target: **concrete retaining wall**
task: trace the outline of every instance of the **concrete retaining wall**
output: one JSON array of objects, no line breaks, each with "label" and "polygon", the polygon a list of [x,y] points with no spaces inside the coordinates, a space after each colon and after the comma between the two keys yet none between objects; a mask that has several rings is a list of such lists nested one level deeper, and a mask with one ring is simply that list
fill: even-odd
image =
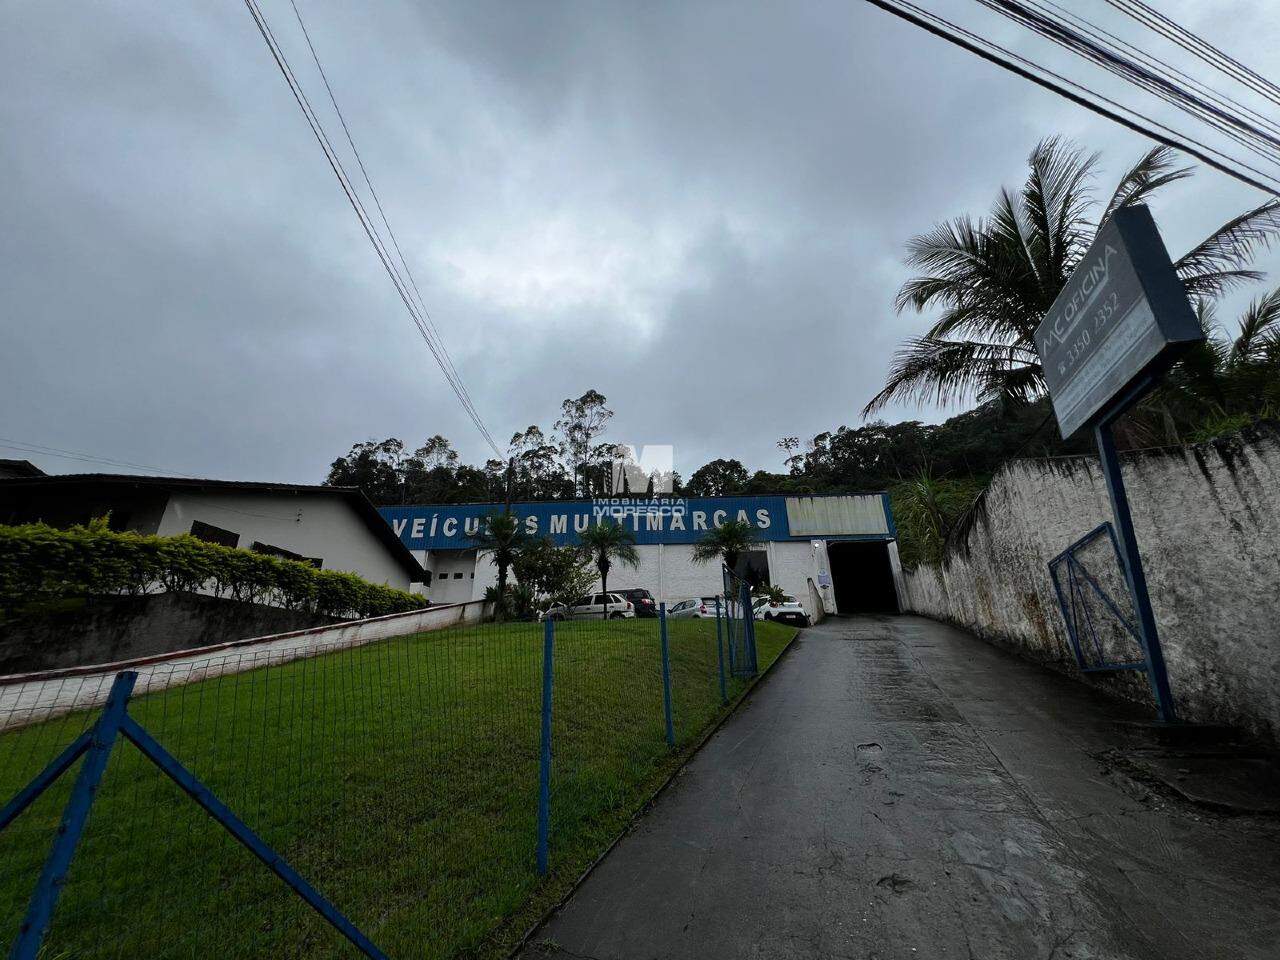
[{"label": "concrete retaining wall", "polygon": [[335,622],[337,618],[193,593],[172,592],[132,597],[106,597],[85,599],[68,608],[13,621],[0,628],[0,675],[123,660],[198,648],[235,640],[309,628]]},{"label": "concrete retaining wall", "polygon": [[324,654],[376,641],[481,621],[492,612],[489,604],[478,601],[460,604],[440,605],[420,610],[225,643],[199,649],[106,664],[0,677],[0,730],[36,722],[76,710],[86,709],[105,703],[114,675],[128,669],[140,674],[134,689],[137,695],[192,682]]},{"label": "concrete retaining wall", "polygon": [[[1280,742],[1280,430],[1268,425],[1212,444],[1127,454],[1122,461],[1138,539],[1179,712],[1184,719],[1234,724],[1273,742]],[[1013,461],[1002,468],[953,540],[941,566],[924,566],[905,575],[907,609],[957,624],[991,641],[1070,672],[1078,672],[1046,565],[1051,558],[1111,515],[1107,494],[1096,459]],[[1120,696],[1150,700],[1142,674],[1091,674],[1089,680]]]}]

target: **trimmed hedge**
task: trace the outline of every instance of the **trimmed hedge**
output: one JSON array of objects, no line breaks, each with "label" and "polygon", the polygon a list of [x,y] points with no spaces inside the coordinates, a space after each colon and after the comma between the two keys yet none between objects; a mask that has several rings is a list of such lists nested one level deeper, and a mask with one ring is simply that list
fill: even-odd
[{"label": "trimmed hedge", "polygon": [[358,619],[428,607],[425,597],[365,581],[354,574],[319,570],[307,564],[209,543],[187,534],[168,538],[108,530],[104,518],[86,526],[58,529],[41,523],[0,527],[0,609],[45,600],[105,595],[126,596],[169,591],[204,591],[230,599],[307,611],[344,619]]}]

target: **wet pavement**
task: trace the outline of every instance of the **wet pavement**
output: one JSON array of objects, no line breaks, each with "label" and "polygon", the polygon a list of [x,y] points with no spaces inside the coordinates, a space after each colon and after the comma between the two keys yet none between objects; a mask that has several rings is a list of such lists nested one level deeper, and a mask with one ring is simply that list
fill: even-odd
[{"label": "wet pavement", "polygon": [[1280,958],[1280,819],[1262,814],[1236,815],[1196,804],[1132,758],[1155,757],[1142,710],[1097,695],[1083,684],[1036,667],[955,629],[916,616],[836,619],[806,631],[758,688],[563,907],[534,937],[522,956],[622,960],[725,957],[1066,960]]}]

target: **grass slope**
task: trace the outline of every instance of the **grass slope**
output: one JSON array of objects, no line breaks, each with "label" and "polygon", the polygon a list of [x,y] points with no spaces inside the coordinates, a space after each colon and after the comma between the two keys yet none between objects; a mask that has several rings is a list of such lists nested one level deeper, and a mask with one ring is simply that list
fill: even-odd
[{"label": "grass slope", "polygon": [[[500,957],[614,838],[726,707],[720,703],[714,623],[689,620],[669,622],[675,752],[665,742],[658,625],[651,621],[569,623],[557,625],[554,684],[551,874],[541,879],[534,870],[543,637],[540,624],[481,625],[413,636],[203,681],[135,699],[130,712],[391,957]],[[113,755],[43,954],[46,958],[165,957],[352,957],[357,953],[129,746],[124,744]],[[0,836],[0,949],[7,950],[56,827],[72,779],[68,776]],[[93,718],[82,713],[0,736],[0,799],[9,797]],[[758,624],[759,668],[771,663],[796,633],[791,628]],[[726,687],[731,704],[748,684],[731,678]]]}]

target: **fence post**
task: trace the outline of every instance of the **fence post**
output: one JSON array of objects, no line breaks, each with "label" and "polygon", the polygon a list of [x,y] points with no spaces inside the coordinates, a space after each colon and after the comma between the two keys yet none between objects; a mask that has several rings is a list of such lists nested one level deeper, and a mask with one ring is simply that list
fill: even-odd
[{"label": "fence post", "polygon": [[93,734],[58,828],[53,845],[31,897],[27,912],[10,952],[10,960],[34,960],[38,955],[97,792],[100,782],[127,711],[127,705],[138,675],[134,672],[122,672],[115,677],[106,705],[93,730]]},{"label": "fence post", "polygon": [[539,787],[537,833],[537,869],[540,876],[548,874],[549,860],[550,779],[551,774],[552,718],[552,695],[554,667],[554,622],[549,616],[544,623],[543,677],[542,696]]},{"label": "fence post", "polygon": [[661,647],[664,711],[667,743],[674,748],[675,740],[673,722],[669,654],[668,628],[665,602],[660,602],[659,607]]},{"label": "fence post", "polygon": [[750,586],[744,581],[741,589],[744,614],[744,654],[746,659],[745,668],[749,676],[757,673],[757,661],[755,649],[754,610],[751,603]]},{"label": "fence post", "polygon": [[715,603],[716,637],[719,689],[723,706],[727,704],[726,681],[725,672],[724,653],[722,641],[722,628],[720,598],[716,596]]}]

